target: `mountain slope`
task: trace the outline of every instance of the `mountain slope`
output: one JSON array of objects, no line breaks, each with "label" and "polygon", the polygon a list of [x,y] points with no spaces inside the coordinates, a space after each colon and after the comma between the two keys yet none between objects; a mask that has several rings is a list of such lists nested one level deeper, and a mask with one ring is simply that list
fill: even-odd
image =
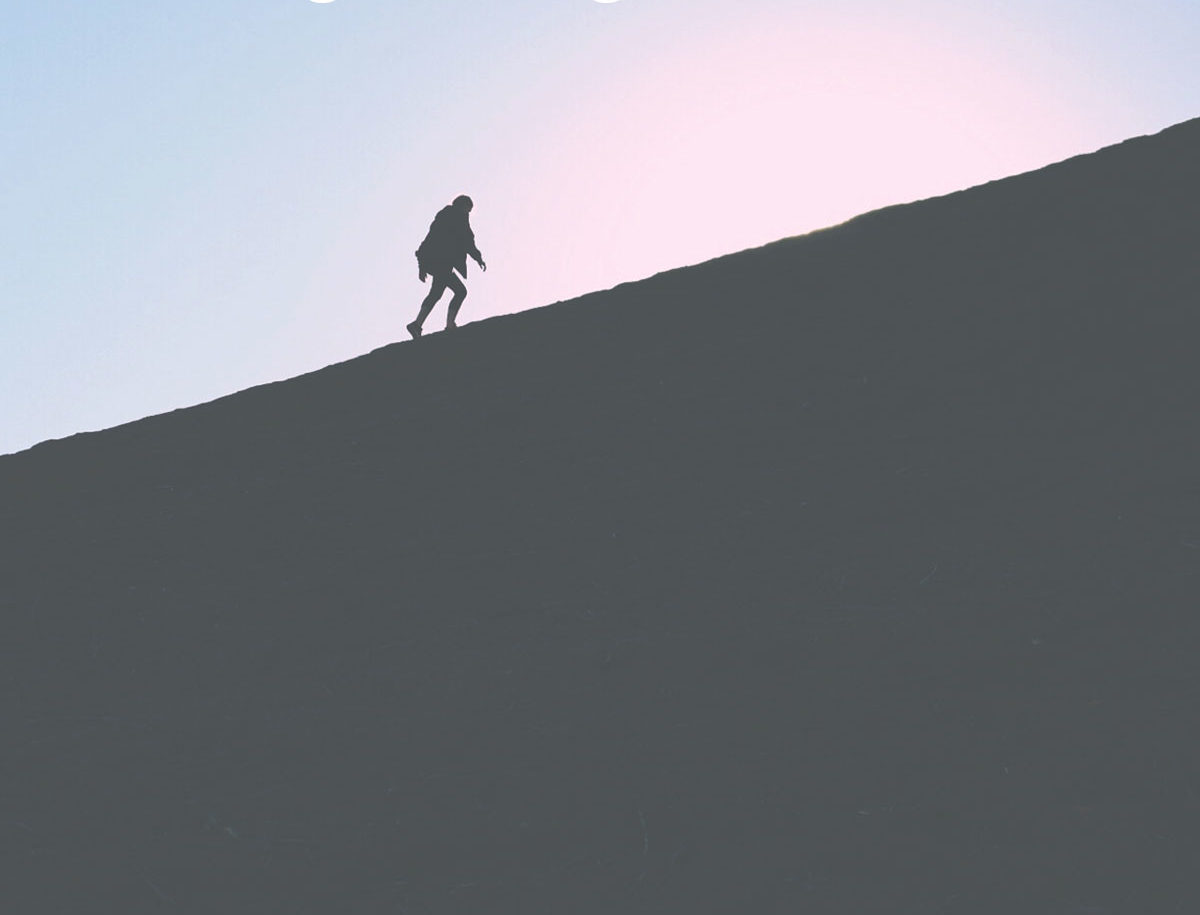
[{"label": "mountain slope", "polygon": [[880,211],[836,227],[534,311],[486,321],[200,406],[0,458],[0,493],[8,532],[0,626],[7,718],[0,837],[22,911],[655,912],[1187,911],[1199,895],[1187,885],[1200,801],[1194,740],[1200,516],[1196,419],[1200,120],[961,194]]}]

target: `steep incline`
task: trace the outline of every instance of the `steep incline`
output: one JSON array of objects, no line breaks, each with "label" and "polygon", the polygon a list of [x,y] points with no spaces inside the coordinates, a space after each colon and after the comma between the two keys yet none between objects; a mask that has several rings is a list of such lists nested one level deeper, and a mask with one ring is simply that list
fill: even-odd
[{"label": "steep incline", "polygon": [[1200,901],[1190,880],[1200,801],[1194,741],[1200,520],[1195,307],[1200,299],[1200,120],[961,194],[871,213],[841,226],[515,316],[489,320],[204,405],[0,458],[0,503],[8,536],[0,595],[0,660],[4,674],[0,845],[20,911],[347,912],[1184,912]]}]

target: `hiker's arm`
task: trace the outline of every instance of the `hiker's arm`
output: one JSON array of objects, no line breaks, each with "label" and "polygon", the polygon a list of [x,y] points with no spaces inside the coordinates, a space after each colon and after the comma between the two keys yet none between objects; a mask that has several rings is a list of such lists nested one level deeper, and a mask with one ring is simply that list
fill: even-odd
[{"label": "hiker's arm", "polygon": [[469,219],[465,218],[462,226],[463,232],[463,238],[467,254],[473,258],[485,272],[487,268],[480,252],[475,243],[474,234],[470,226]]},{"label": "hiker's arm", "polygon": [[471,237],[469,246],[467,252],[479,265],[485,272],[487,268],[480,251],[474,244],[473,236]]}]

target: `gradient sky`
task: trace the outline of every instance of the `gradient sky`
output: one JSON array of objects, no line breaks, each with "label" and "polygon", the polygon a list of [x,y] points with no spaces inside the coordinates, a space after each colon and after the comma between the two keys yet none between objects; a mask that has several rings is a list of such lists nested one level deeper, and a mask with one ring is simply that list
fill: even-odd
[{"label": "gradient sky", "polygon": [[[341,361],[402,338],[422,295],[413,254],[436,210],[461,192],[476,199],[472,222],[489,271],[472,270],[461,322],[530,308],[838,222],[879,206],[937,195],[1043,165],[1200,116],[1200,4],[1193,0],[533,0],[202,0],[41,0],[7,6],[0,18],[0,303],[0,453],[195,403]],[[426,325],[433,331],[444,322],[444,302]]]}]

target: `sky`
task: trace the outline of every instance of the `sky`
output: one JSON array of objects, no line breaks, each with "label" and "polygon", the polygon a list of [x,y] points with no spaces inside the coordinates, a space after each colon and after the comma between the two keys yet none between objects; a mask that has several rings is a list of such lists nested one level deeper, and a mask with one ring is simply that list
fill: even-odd
[{"label": "sky", "polygon": [[[436,211],[462,192],[476,201],[471,220],[489,271],[471,266],[460,324],[532,308],[844,221],[864,211],[946,193],[1031,169],[1200,116],[1200,4],[1187,0],[330,0],[40,0],[0,10],[0,453],[210,400],[248,387],[305,373],[403,339],[423,294],[413,254]],[[425,325],[433,332],[444,323],[444,301]]]}]

